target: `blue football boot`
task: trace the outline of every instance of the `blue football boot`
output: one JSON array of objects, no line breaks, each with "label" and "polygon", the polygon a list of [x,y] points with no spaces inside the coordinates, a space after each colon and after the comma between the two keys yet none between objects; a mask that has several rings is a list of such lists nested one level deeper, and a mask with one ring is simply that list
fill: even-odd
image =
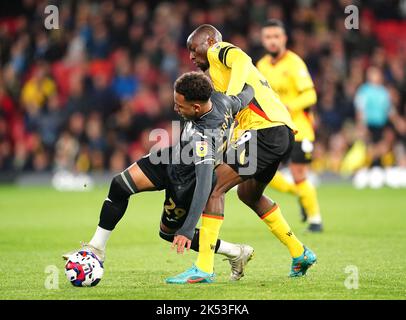
[{"label": "blue football boot", "polygon": [[204,272],[194,265],[193,266],[184,272],[173,277],[170,277],[166,279],[166,283],[171,284],[184,284],[191,283],[189,284],[200,283],[210,283],[214,282],[215,276],[214,272],[212,274]]},{"label": "blue football boot", "polygon": [[312,265],[316,263],[317,259],[316,255],[308,248],[304,246],[304,253],[300,256],[296,258],[293,258],[292,261],[291,271],[289,275],[291,277],[298,277],[305,276],[307,271]]}]

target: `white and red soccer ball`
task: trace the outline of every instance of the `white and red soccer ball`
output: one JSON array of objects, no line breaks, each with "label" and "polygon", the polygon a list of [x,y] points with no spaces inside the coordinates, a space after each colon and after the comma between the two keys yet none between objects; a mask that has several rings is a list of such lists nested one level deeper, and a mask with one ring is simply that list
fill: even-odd
[{"label": "white and red soccer ball", "polygon": [[100,281],[103,275],[104,269],[103,264],[97,257],[94,253],[87,251],[79,251],[69,257],[66,263],[65,268],[65,273],[68,279],[74,286],[81,287],[96,286]]}]

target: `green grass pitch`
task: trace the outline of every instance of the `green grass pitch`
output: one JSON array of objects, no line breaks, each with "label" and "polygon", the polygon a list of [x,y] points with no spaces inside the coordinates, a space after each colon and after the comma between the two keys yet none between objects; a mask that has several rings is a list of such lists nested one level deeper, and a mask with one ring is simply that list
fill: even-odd
[{"label": "green grass pitch", "polygon": [[[325,233],[320,235],[306,234],[304,225],[300,223],[297,201],[291,196],[267,190],[267,194],[280,204],[283,212],[299,239],[315,251],[318,257],[318,264],[310,269],[306,277],[298,279],[287,278],[291,261],[287,250],[255,215],[238,200],[234,191],[230,191],[226,199],[226,214],[220,237],[228,241],[251,244],[255,249],[255,256],[248,266],[245,277],[237,283],[228,282],[229,268],[228,262],[217,256],[215,261],[216,283],[208,285],[201,284],[181,286],[165,285],[164,278],[183,271],[191,265],[197,255],[192,251],[182,256],[170,250],[170,244],[158,238],[158,230],[163,198],[163,193],[144,193],[132,198],[126,214],[113,233],[108,246],[104,277],[98,287],[86,288],[74,288],[65,278],[61,253],[77,248],[80,240],[88,241],[96,228],[100,208],[107,192],[107,185],[88,192],[60,192],[44,187],[23,188],[4,186],[0,187],[0,299],[232,299],[406,299],[406,190],[356,190],[347,185],[327,185],[319,188],[319,196],[325,224]],[[55,265],[59,270],[59,289],[53,290],[46,289],[44,284],[48,274],[44,271],[48,265]],[[346,266],[357,266],[359,281],[359,289],[347,289],[344,283],[350,274],[345,272]]]}]

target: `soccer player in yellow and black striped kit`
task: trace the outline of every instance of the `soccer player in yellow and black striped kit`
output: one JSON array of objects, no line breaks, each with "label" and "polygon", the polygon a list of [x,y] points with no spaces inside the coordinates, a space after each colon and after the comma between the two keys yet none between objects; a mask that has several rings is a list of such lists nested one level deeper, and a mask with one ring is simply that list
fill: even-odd
[{"label": "soccer player in yellow and black striped kit", "polygon": [[297,196],[302,210],[303,221],[307,221],[309,232],[322,232],[322,223],[316,189],[308,178],[309,165],[312,159],[313,144],[315,137],[313,126],[313,116],[311,108],[317,101],[316,93],[312,79],[304,62],[298,55],[286,48],[287,37],[283,23],[275,18],[266,22],[262,29],[262,44],[268,53],[258,61],[257,68],[265,77],[288,109],[298,130],[290,157],[289,168],[295,183],[290,182],[278,171],[269,185],[273,188],[282,192],[287,192]]},{"label": "soccer player in yellow and black striped kit", "polygon": [[[230,95],[239,94],[247,84],[254,89],[254,98],[246,107],[239,111],[235,118],[236,125],[235,131],[238,135],[234,137],[232,146],[227,149],[224,162],[216,167],[217,180],[202,216],[202,225],[200,232],[198,257],[194,266],[185,272],[169,279],[171,283],[195,283],[214,278],[213,267],[214,245],[220,230],[224,208],[224,194],[234,186],[238,185],[238,197],[257,214],[270,230],[288,249],[292,258],[290,277],[304,276],[310,266],[316,262],[316,255],[299,241],[284,218],[278,205],[262,193],[272,179],[281,161],[288,157],[293,145],[296,128],[288,111],[266,80],[253,64],[250,57],[238,47],[223,41],[220,32],[211,25],[201,25],[188,38],[187,45],[192,62],[199,68],[210,75],[215,90]],[[231,265],[239,263],[240,274],[232,280],[237,280],[244,275],[244,267],[251,255],[241,251],[241,259],[230,260]],[[183,252],[183,247],[190,247],[190,240],[181,235],[175,237],[172,245],[177,246],[179,252]],[[247,162],[249,167],[254,163],[253,168],[247,168]]]}]

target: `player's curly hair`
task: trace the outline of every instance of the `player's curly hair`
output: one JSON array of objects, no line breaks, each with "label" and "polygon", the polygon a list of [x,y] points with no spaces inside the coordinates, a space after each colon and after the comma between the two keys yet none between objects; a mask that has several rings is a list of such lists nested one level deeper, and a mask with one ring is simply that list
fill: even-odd
[{"label": "player's curly hair", "polygon": [[203,73],[197,72],[189,72],[182,75],[175,81],[174,88],[176,92],[184,96],[186,101],[208,101],[213,91],[213,87],[210,78]]}]

